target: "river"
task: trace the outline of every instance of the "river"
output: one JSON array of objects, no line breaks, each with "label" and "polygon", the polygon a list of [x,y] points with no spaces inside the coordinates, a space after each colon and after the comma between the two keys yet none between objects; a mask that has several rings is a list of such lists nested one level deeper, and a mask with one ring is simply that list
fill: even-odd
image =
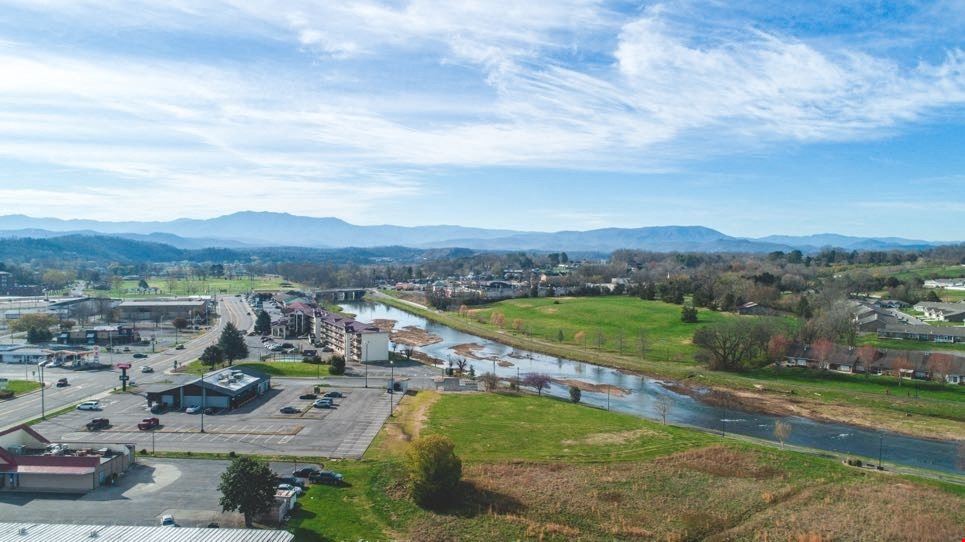
[{"label": "river", "polygon": [[[673,397],[673,406],[667,417],[668,422],[717,430],[774,441],[773,430],[776,419],[782,419],[791,426],[788,444],[877,459],[880,453],[885,462],[955,473],[963,473],[957,464],[959,444],[955,442],[924,439],[798,417],[780,417],[738,410],[724,410],[665,388],[660,381],[589,363],[570,360],[514,348],[497,342],[460,331],[413,314],[379,303],[343,303],[347,311],[356,314],[359,320],[389,319],[397,321],[396,327],[418,326],[442,338],[442,341],[419,349],[439,359],[457,358],[452,348],[461,344],[474,343],[483,347],[474,353],[485,360],[466,359],[478,374],[495,371],[502,378],[539,372],[559,380],[578,380],[593,384],[611,385],[625,390],[625,394],[583,391],[582,402],[655,420],[661,419],[656,409],[657,398],[665,394]],[[567,386],[553,384],[545,393],[560,397],[569,397]],[[489,359],[495,357],[513,366],[503,366]]]}]

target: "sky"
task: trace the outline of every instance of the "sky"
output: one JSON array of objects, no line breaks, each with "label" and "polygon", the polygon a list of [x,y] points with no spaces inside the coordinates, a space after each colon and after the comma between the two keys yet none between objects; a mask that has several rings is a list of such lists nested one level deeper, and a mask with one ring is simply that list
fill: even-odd
[{"label": "sky", "polygon": [[545,231],[664,225],[705,225],[739,237],[827,232],[940,240],[965,240],[965,1],[904,2],[748,1],[607,2],[590,0],[504,1],[203,1],[0,0],[0,214],[109,220],[158,220],[211,217],[247,209],[339,218],[358,224],[443,224]]}]

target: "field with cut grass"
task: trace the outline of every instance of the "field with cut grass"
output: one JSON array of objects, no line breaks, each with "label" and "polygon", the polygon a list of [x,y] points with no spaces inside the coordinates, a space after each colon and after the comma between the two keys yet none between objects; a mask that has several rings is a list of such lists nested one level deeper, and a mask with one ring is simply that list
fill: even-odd
[{"label": "field with cut grass", "polygon": [[9,380],[7,383],[6,390],[11,392],[15,395],[18,395],[39,389],[40,385],[39,382],[31,380]]},{"label": "field with cut grass", "polygon": [[[529,298],[507,300],[479,308],[470,308],[468,318],[483,322],[492,327],[520,332],[525,335],[586,349],[631,354],[639,351],[642,336],[645,351],[650,357],[668,360],[689,360],[696,351],[691,340],[695,329],[704,324],[716,322],[736,316],[707,310],[699,310],[697,323],[685,323],[681,321],[681,306],[660,301],[648,301],[626,296],[595,297]],[[503,326],[491,325],[494,312],[502,315]],[[562,331],[563,341],[558,340]]]},{"label": "field with cut grass", "polygon": [[[271,376],[313,378],[317,376],[328,376],[330,366],[325,364],[312,364],[301,362],[235,362],[232,367],[244,367],[260,371]],[[217,366],[213,369],[203,365],[198,359],[186,366],[185,371],[190,374],[200,375],[204,372],[210,372],[227,366],[228,365]]]},{"label": "field with cut grass", "polygon": [[[636,540],[949,540],[959,536],[965,521],[965,495],[961,487],[874,473],[845,466],[828,459],[747,443],[545,398],[498,394],[445,394],[424,392],[404,398],[395,417],[380,433],[362,461],[331,464],[350,482],[344,487],[314,486],[300,499],[301,509],[289,524],[299,540],[405,539],[410,540]],[[411,439],[431,432],[451,437],[464,464],[461,489],[446,508],[426,511],[407,498],[403,454]]]},{"label": "field with cut grass", "polygon": [[102,295],[109,295],[113,297],[134,299],[161,296],[179,296],[219,294],[234,295],[244,293],[253,290],[270,290],[274,291],[294,289],[300,289],[301,285],[275,277],[267,277],[261,276],[250,279],[230,279],[211,277],[204,280],[198,279],[170,279],[163,277],[152,277],[145,279],[149,287],[158,289],[158,294],[151,291],[142,292],[138,290],[139,280],[125,280],[117,282],[109,291],[95,290],[90,290],[85,293],[93,296]]}]

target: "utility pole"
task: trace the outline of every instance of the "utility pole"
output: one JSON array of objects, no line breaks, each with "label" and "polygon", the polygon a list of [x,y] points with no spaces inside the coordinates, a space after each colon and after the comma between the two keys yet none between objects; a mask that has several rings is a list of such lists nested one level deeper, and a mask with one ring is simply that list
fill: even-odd
[{"label": "utility pole", "polygon": [[[368,365],[365,360],[367,359],[367,343],[363,343],[363,359],[361,360],[365,368],[365,383],[364,387],[368,389]],[[348,353],[349,357],[351,354],[351,350]]]},{"label": "utility pole", "polygon": [[201,419],[201,427],[200,432],[203,433],[205,432],[204,427],[204,413],[206,406],[206,396],[205,377],[205,373],[203,370],[202,374],[202,378],[200,382],[201,383],[202,391]]},{"label": "utility pole", "polygon": [[389,417],[391,417],[393,410],[394,388],[394,361],[389,360],[391,370],[391,374],[389,388],[390,401],[389,402]]},{"label": "utility pole", "polygon": [[44,373],[44,367],[42,363],[38,364],[40,378],[41,390],[42,419],[45,420],[45,385],[43,373]]}]

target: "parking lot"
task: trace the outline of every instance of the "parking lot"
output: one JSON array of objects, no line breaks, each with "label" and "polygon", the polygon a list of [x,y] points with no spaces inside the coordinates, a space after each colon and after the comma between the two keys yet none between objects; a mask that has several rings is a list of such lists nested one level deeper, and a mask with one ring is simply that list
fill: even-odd
[{"label": "parking lot", "polygon": [[[312,401],[299,399],[299,395],[312,391],[313,380],[276,380],[270,393],[237,409],[203,417],[204,432],[201,431],[202,415],[179,412],[168,412],[157,416],[162,424],[154,430],[140,431],[136,425],[144,418],[154,416],[147,410],[145,397],[134,394],[113,394],[101,401],[103,411],[72,411],[39,424],[35,428],[53,442],[111,442],[134,443],[139,450],[208,452],[312,456],[339,458],[360,458],[389,415],[389,395],[381,388],[322,388],[323,392],[337,389],[345,394],[345,398],[335,399],[335,408],[321,409],[312,407]],[[110,420],[111,426],[97,431],[87,431],[85,426],[91,419],[104,417]],[[300,410],[295,414],[281,414],[279,410],[288,405]]]},{"label": "parking lot", "polygon": [[[219,503],[220,493],[218,489],[221,474],[228,465],[227,461],[159,459],[139,459],[138,463],[119,479],[116,486],[104,486],[82,496],[69,496],[49,494],[3,493],[0,499],[0,517],[25,522],[45,523],[54,520],[65,523],[145,525],[158,525],[162,515],[170,514],[181,527],[203,527],[213,522],[222,527],[244,527],[243,517],[236,513],[222,513]],[[271,463],[272,470],[287,476],[296,466],[304,468],[305,464]]]}]

